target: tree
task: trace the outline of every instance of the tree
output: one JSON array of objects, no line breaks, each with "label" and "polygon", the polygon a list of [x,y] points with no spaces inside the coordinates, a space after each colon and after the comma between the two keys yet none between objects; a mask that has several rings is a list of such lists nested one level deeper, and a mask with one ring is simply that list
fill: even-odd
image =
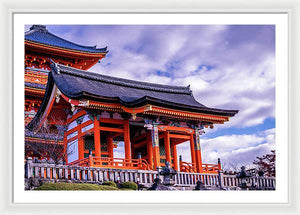
[{"label": "tree", "polygon": [[275,150],[271,150],[271,153],[263,155],[262,157],[256,157],[256,160],[254,160],[253,164],[256,165],[258,170],[264,172],[265,177],[266,176],[270,176],[275,177],[275,171],[276,167],[275,165],[276,157]]},{"label": "tree", "polygon": [[225,174],[235,175],[238,171],[239,172],[238,164],[235,162],[226,162],[226,161],[222,163],[222,168]]},{"label": "tree", "polygon": [[26,136],[37,138],[42,141],[37,142],[33,141],[27,141],[25,142],[25,146],[27,151],[31,151],[36,155],[37,155],[48,163],[54,162],[52,163],[58,164],[65,161],[68,154],[73,153],[69,151],[71,150],[64,150],[63,140],[65,128],[62,121],[58,121],[56,125],[52,125],[46,124],[40,128],[40,130],[36,133],[33,132],[26,129],[25,130]]}]

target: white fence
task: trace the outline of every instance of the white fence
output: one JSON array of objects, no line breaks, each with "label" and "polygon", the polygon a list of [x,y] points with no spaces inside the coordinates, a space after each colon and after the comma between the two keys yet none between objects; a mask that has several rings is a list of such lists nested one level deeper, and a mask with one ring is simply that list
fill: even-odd
[{"label": "white fence", "polygon": [[[66,180],[90,182],[94,183],[106,181],[118,181],[123,182],[130,181],[142,184],[148,187],[152,185],[154,179],[160,176],[157,171],[143,170],[112,169],[105,168],[87,167],[60,165],[41,163],[34,163],[30,160],[27,160],[25,167],[25,178],[35,178],[47,180]],[[175,177],[175,186],[179,186],[194,187],[198,180],[202,181],[203,185],[209,187],[235,188],[241,183],[241,179],[237,178],[233,175],[213,174],[195,173],[178,172]],[[255,187],[259,189],[275,189],[275,178],[271,177],[252,177],[247,179],[248,186]]]}]

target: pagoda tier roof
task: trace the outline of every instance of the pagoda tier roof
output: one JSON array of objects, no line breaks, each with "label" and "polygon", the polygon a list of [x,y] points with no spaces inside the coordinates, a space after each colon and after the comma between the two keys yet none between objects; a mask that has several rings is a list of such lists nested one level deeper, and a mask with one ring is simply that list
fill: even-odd
[{"label": "pagoda tier roof", "polygon": [[93,53],[97,54],[102,53],[106,54],[108,51],[107,52],[107,47],[101,48],[96,48],[96,46],[85,46],[74,43],[59,37],[49,32],[44,25],[33,25],[30,29],[29,31],[25,32],[25,41],[27,41],[39,44],[43,44],[48,46],[61,48],[71,50],[88,53]]}]

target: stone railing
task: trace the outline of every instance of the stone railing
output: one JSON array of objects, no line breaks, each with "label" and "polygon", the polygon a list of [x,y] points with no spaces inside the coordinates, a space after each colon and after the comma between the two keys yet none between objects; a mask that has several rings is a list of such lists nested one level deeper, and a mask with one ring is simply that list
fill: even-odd
[{"label": "stone railing", "polygon": [[154,180],[158,175],[157,171],[145,170],[119,169],[107,168],[89,167],[77,166],[61,165],[42,163],[33,163],[30,159],[25,166],[25,178],[36,178],[51,181],[59,180],[61,181],[70,180],[76,182],[89,182],[94,183],[106,181],[118,181],[123,182],[130,181],[142,184],[146,186],[151,186]]},{"label": "stone railing", "polygon": [[[123,182],[130,181],[144,185],[146,187],[150,187],[155,179],[159,176],[157,171],[147,170],[121,169],[91,167],[61,165],[42,163],[33,163],[32,160],[27,160],[25,167],[25,178],[35,178],[47,181],[69,181],[80,182],[97,183],[105,181],[118,181]],[[234,175],[224,175],[221,173],[217,174],[177,172],[175,179],[175,186],[180,187],[194,187],[198,180],[202,181],[203,185],[209,187],[215,187],[228,189],[231,188],[236,188],[241,183],[241,179],[237,179]],[[252,177],[247,179],[250,187],[255,186],[259,189],[275,189],[275,178],[269,177]]]},{"label": "stone railing", "polygon": [[[248,187],[251,188],[269,190],[275,190],[276,186],[276,182],[275,177],[265,177],[253,176],[245,179]],[[230,188],[237,187],[242,183],[242,179],[238,179],[235,175],[222,175],[222,186],[226,188]]]},{"label": "stone railing", "polygon": [[217,174],[198,173],[192,173],[182,172],[178,172],[176,176],[175,177],[175,185],[182,186],[195,186],[197,181],[199,180],[203,182],[203,185],[208,186],[218,186],[219,184],[219,175]]}]

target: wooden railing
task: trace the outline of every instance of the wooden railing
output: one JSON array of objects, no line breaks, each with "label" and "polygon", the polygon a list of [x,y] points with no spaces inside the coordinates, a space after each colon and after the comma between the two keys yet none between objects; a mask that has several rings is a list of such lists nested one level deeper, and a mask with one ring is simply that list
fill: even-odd
[{"label": "wooden railing", "polygon": [[215,174],[219,172],[220,170],[221,172],[221,168],[220,164],[202,164],[202,169],[203,173],[215,173]]},{"label": "wooden railing", "polygon": [[[151,186],[155,178],[159,177],[158,172],[150,170],[129,169],[111,168],[104,168],[73,165],[59,165],[43,163],[33,163],[32,160],[27,160],[25,167],[25,178],[36,178],[48,181],[65,180],[70,180],[76,182],[89,182],[94,183],[106,181],[118,181],[122,182],[129,181],[145,185],[147,187]],[[202,181],[203,185],[209,187],[221,187],[227,189],[235,189],[241,183],[241,179],[237,179],[235,175],[224,175],[221,173],[217,174],[207,173],[198,173],[178,172],[175,176],[175,186],[184,187],[195,187],[198,180]],[[275,177],[252,177],[247,179],[248,187],[256,187],[256,189],[264,189],[275,190]]]},{"label": "wooden railing", "polygon": [[150,170],[152,170],[152,169],[148,162],[144,159],[132,159],[118,158],[98,157],[89,156],[89,157],[79,160],[67,164],[72,166],[75,165],[80,166],[99,167],[107,168],[130,169]]},{"label": "wooden railing", "polygon": [[193,163],[191,163],[180,161],[180,171],[183,172],[195,173],[197,172],[196,165]]},{"label": "wooden railing", "polygon": [[[202,164],[202,173],[208,173],[217,174],[220,170],[221,172],[221,165],[219,164]],[[180,171],[182,172],[197,173],[196,163],[191,163],[180,161]]]}]

